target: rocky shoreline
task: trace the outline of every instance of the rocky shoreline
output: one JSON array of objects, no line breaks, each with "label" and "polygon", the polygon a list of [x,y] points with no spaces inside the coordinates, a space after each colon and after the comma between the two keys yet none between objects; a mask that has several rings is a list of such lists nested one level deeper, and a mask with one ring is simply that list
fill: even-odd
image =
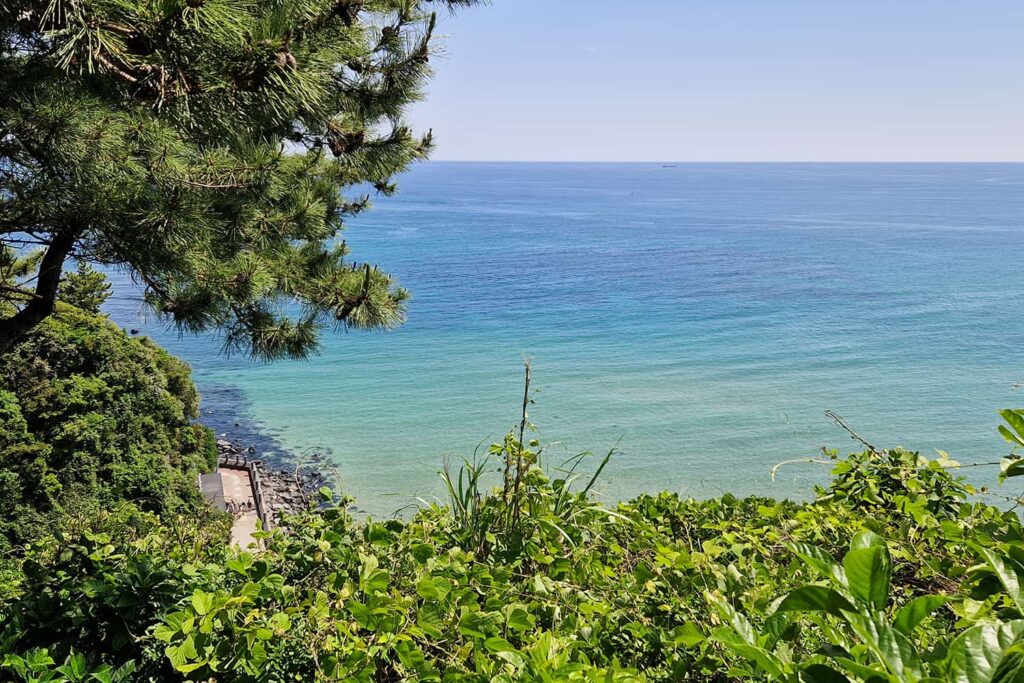
[{"label": "rocky shoreline", "polygon": [[[227,440],[223,434],[216,442],[219,466],[240,469],[245,469],[249,471],[259,514],[267,528],[276,525],[281,515],[291,515],[306,511],[318,501],[318,492],[327,482],[322,473],[315,470],[303,471],[298,467],[291,471],[271,466],[259,458],[255,446],[247,446]],[[317,461],[319,457],[313,456],[310,460]]]}]

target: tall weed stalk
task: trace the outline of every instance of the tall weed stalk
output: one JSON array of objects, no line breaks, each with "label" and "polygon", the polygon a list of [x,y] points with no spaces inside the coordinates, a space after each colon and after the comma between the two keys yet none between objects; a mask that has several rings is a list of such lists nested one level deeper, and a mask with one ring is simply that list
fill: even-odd
[{"label": "tall weed stalk", "polygon": [[[462,546],[485,558],[499,549],[504,555],[518,555],[530,546],[546,539],[557,539],[558,543],[575,544],[582,528],[594,515],[617,516],[614,512],[588,500],[596,483],[615,453],[615,448],[610,449],[589,477],[578,469],[592,453],[580,453],[570,458],[555,470],[554,479],[541,467],[544,448],[538,439],[526,436],[537,428],[529,419],[529,408],[534,402],[531,396],[532,368],[527,360],[525,368],[523,400],[518,424],[505,435],[502,441],[492,444],[484,457],[465,461],[455,472],[446,464],[441,474],[448,498],[454,534]],[[491,462],[500,463],[501,485],[489,489],[486,481]],[[574,485],[585,478],[587,483],[578,491]]]}]

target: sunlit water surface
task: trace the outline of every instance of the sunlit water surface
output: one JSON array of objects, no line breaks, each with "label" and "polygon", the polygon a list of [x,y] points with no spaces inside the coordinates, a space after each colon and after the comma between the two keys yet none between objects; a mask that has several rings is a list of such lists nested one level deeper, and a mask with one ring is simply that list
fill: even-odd
[{"label": "sunlit water surface", "polygon": [[823,415],[831,408],[874,444],[946,450],[962,461],[994,458],[1007,450],[995,431],[997,409],[1024,402],[1012,386],[1024,377],[1024,271],[1019,251],[1024,221],[1023,165],[625,165],[426,163],[402,178],[400,193],[352,222],[346,236],[355,257],[379,263],[413,291],[408,323],[397,332],[328,334],[321,358],[265,365],[221,356],[217,338],[180,338],[143,314],[136,291],[122,282],[107,309],[118,323],[151,335],[191,364],[204,397],[204,418],[222,432],[295,454],[319,449],[337,465],[344,490],[378,516],[441,493],[437,473],[445,458],[469,457],[479,443],[496,439],[517,421],[523,357],[532,357],[538,394],[531,415],[550,447],[552,465],[578,451],[620,448],[600,487],[609,500],[663,488],[703,497],[727,490],[740,494],[804,496],[828,469],[811,465],[784,468],[774,483],[768,473],[779,460],[815,455],[821,444],[847,449],[855,445]]}]

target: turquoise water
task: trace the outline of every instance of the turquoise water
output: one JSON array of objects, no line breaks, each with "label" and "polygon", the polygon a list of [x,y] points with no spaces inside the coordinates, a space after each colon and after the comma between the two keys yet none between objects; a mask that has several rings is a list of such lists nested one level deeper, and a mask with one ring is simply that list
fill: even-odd
[{"label": "turquoise water", "polygon": [[1018,250],[1024,227],[1024,165],[737,165],[428,163],[402,178],[401,191],[352,223],[346,236],[355,257],[379,263],[413,291],[408,324],[398,332],[330,334],[320,359],[267,366],[218,356],[216,339],[182,339],[141,317],[136,295],[123,287],[109,309],[116,321],[152,335],[192,364],[211,424],[246,437],[254,427],[286,451],[324,450],[338,466],[344,489],[365,509],[381,515],[440,493],[437,472],[444,459],[471,455],[477,444],[497,438],[517,421],[523,357],[532,358],[539,393],[531,417],[552,447],[552,462],[581,450],[605,451],[619,441],[620,455],[609,468],[602,495],[612,499],[659,488],[705,497],[727,489],[738,494],[803,495],[824,476],[824,467],[786,467],[775,483],[768,476],[773,463],[814,455],[822,444],[848,449],[853,443],[823,415],[831,408],[871,442],[930,451],[940,447],[964,462],[1006,453],[996,430],[998,408],[1024,403],[1013,384],[1024,379],[1024,275]]}]

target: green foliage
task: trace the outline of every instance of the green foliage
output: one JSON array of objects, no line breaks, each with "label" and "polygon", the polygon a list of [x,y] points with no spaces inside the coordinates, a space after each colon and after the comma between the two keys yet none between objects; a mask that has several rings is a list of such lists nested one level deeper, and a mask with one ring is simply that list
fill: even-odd
[{"label": "green foliage", "polygon": [[[543,449],[538,439],[525,440],[526,432],[536,430],[528,420],[527,409],[532,403],[530,396],[531,368],[527,362],[523,409],[518,431],[512,429],[500,443],[491,444],[482,460],[465,461],[454,476],[446,464],[441,475],[448,497],[449,507],[432,506],[424,513],[452,519],[451,533],[456,544],[473,552],[476,557],[487,560],[493,552],[506,559],[521,556],[547,534],[556,533],[568,544],[575,545],[580,541],[578,530],[587,526],[586,521],[594,516],[603,517],[617,514],[588,500],[588,494],[614,454],[614,448],[607,453],[582,489],[574,490],[574,484],[583,477],[577,470],[592,453],[582,453],[563,463],[551,477],[541,466]],[[486,489],[488,466],[495,461],[501,466],[500,495],[490,495]]]},{"label": "green foliage", "polygon": [[129,662],[115,669],[108,665],[100,665],[95,668],[90,668],[84,655],[74,650],[68,655],[62,664],[57,664],[49,655],[45,649],[36,649],[22,655],[12,654],[6,656],[2,661],[3,666],[19,680],[32,683],[125,683],[130,681],[135,669],[133,662]]},{"label": "green foliage", "polygon": [[431,135],[415,136],[402,118],[406,108],[423,95],[437,41],[434,8],[475,4],[473,0],[283,0],[265,3],[248,0],[11,0],[0,4],[0,250],[42,247],[34,273],[23,273],[12,288],[0,288],[0,344],[6,346],[51,313],[66,258],[122,267],[144,286],[150,307],[186,332],[220,329],[228,347],[264,359],[314,353],[323,325],[386,329],[401,324],[408,295],[375,266],[351,261],[339,236],[346,218],[368,208],[367,186],[387,195],[395,191],[393,177],[430,152]]},{"label": "green foliage", "polygon": [[[763,624],[761,632],[724,602],[718,606],[726,624],[715,631],[714,638],[747,660],[752,668],[746,673],[780,681],[888,681],[892,683],[915,683],[919,681],[964,681],[968,683],[991,683],[995,681],[1019,681],[1024,673],[1024,604],[1019,593],[1024,567],[1016,558],[1024,554],[1024,543],[1011,540],[1004,549],[974,547],[983,564],[971,568],[969,584],[978,584],[972,596],[919,595],[899,607],[891,607],[892,559],[886,542],[868,530],[855,536],[840,566],[824,549],[794,544],[791,548],[828,585],[812,584],[796,589],[762,612]],[[798,647],[808,634],[793,629],[792,616],[806,613],[803,622],[821,633],[826,644],[814,653]],[[962,618],[953,628],[929,626],[926,619],[946,607]]]},{"label": "green foliage", "polygon": [[[580,454],[558,468],[553,476],[541,466],[541,449],[536,439],[524,446],[514,432],[509,432],[501,443],[493,444],[482,461],[465,463],[454,476],[446,466],[441,475],[450,499],[448,507],[430,506],[420,514],[451,521],[449,528],[453,543],[472,551],[477,558],[487,559],[494,555],[503,558],[518,558],[542,542],[545,537],[555,534],[568,546],[573,547],[581,541],[580,532],[593,517],[604,518],[620,514],[588,499],[587,495],[595,480],[596,473],[584,488],[574,491],[573,484],[581,477],[575,471],[591,453]],[[488,493],[484,484],[493,456],[501,463],[502,483],[498,493]],[[597,470],[602,470],[613,455],[611,450],[601,462]]]},{"label": "green foliage", "polygon": [[[1024,410],[1018,409],[1003,409],[1000,413],[1007,425],[1000,425],[998,429],[1003,438],[1016,449],[1024,445]],[[1003,459],[1000,464],[1000,481],[1024,474],[1024,460],[1019,455],[1015,454],[1010,457]]]},{"label": "green foliage", "polygon": [[868,510],[879,507],[895,507],[916,510],[919,515],[956,516],[965,497],[976,492],[966,481],[949,476],[949,470],[960,465],[943,453],[938,460],[928,460],[917,453],[898,448],[879,452],[872,450],[839,461],[833,471],[833,478],[827,490],[818,490],[819,496],[824,500],[842,500],[854,508]]},{"label": "green foliage", "polygon": [[59,291],[59,299],[65,303],[93,314],[99,314],[101,307],[109,297],[111,293],[111,287],[105,275],[91,268],[87,262],[80,261],[75,272],[67,273]]},{"label": "green foliage", "polygon": [[140,680],[313,681],[445,680],[716,681],[745,677],[791,681],[1011,681],[1020,662],[1021,606],[1024,601],[1024,535],[1017,515],[969,499],[969,487],[943,467],[906,451],[866,452],[837,460],[833,484],[808,503],[728,496],[699,502],[664,493],[605,508],[586,494],[607,458],[583,476],[579,459],[548,470],[539,443],[522,441],[517,430],[489,449],[488,457],[446,475],[452,502],[424,507],[408,520],[356,521],[341,507],[289,519],[289,531],[260,532],[264,547],[257,553],[224,546],[218,534],[189,518],[171,517],[162,525],[108,525],[45,540],[34,548],[15,594],[0,606],[5,641],[13,657],[37,661],[38,676],[81,654],[83,668],[132,666]]},{"label": "green foliage", "polygon": [[158,512],[193,507],[198,503],[194,480],[197,473],[212,468],[211,432],[191,422],[198,414],[199,400],[188,367],[145,339],[132,339],[108,320],[65,305],[57,314],[38,326],[23,342],[0,356],[0,507],[0,547],[21,544],[100,509],[118,506]]},{"label": "green foliage", "polygon": [[[945,453],[935,462],[907,450],[870,450],[835,460],[832,482],[807,503],[730,496],[697,502],[662,492],[607,508],[589,495],[613,453],[584,473],[585,454],[553,467],[528,423],[529,381],[519,425],[479,459],[443,473],[450,504],[425,505],[407,520],[354,520],[343,505],[297,515],[272,532],[257,532],[261,548],[244,550],[223,543],[226,519],[205,519],[169,497],[152,506],[118,504],[154,482],[191,484],[190,475],[211,452],[208,434],[188,438],[197,400],[185,367],[143,340],[132,340],[104,320],[69,307],[40,326],[3,367],[17,370],[0,388],[0,453],[19,468],[1,470],[14,487],[33,482],[33,493],[61,508],[64,520],[0,565],[0,677],[32,681],[533,681],[719,681],[723,680],[1004,683],[1024,680],[1024,529],[1017,514],[978,502]],[[143,454],[160,448],[178,464],[153,478],[116,457],[119,452]],[[49,509],[14,509],[24,525],[52,519]],[[123,420],[131,440],[103,450],[122,430],[109,428],[110,420]]]},{"label": "green foliage", "polygon": [[43,253],[38,251],[20,254],[13,248],[5,244],[0,244],[0,316],[6,317],[14,314],[17,310],[16,304],[26,302],[31,299],[34,294],[29,288],[19,286],[19,283],[27,279],[38,269]]},{"label": "green foliage", "polygon": [[[966,501],[974,489],[948,472],[959,465],[943,454],[939,461],[930,461],[903,450],[871,451],[838,462],[832,484],[818,500],[840,501],[867,515],[866,530],[856,533],[839,563],[827,547],[792,542],[786,546],[804,564],[815,583],[806,584],[762,604],[749,605],[745,615],[725,600],[716,605],[725,625],[715,630],[713,638],[747,661],[734,670],[748,676],[779,681],[963,681],[971,683],[1021,680],[1024,664],[1018,643],[1024,634],[1024,601],[1019,590],[1024,571],[1020,521],[1015,514]],[[896,524],[883,522],[895,509],[907,517]]]}]

